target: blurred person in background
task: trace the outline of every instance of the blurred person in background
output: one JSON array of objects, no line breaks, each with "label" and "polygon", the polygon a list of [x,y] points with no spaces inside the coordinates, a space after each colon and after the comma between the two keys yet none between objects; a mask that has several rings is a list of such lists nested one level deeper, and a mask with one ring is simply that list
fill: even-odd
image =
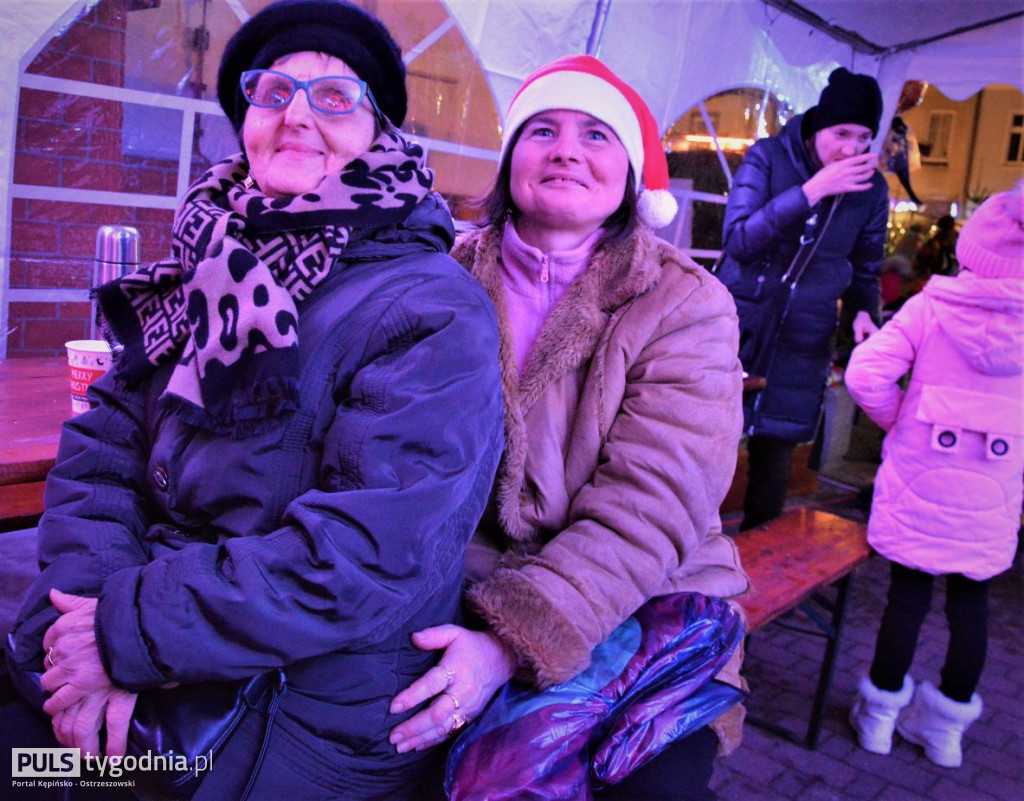
[{"label": "blurred person in background", "polygon": [[836,334],[838,300],[844,298],[856,342],[875,332],[880,321],[880,275],[887,232],[888,188],[869,147],[878,130],[882,109],[881,91],[874,78],[839,68],[832,72],[816,106],[790,120],[779,134],[754,143],[736,173],[726,209],[723,233],[723,256],[717,274],[736,300],[740,324],[740,357],[752,388],[744,396],[749,472],[741,530],[756,526],[781,515],[788,489],[789,468],[796,445],[815,438]]}]

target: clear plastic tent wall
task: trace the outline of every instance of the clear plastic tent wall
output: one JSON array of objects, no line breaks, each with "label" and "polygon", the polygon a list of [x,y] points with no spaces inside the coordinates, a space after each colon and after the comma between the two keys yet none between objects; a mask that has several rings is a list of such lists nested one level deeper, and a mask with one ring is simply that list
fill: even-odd
[{"label": "clear plastic tent wall", "polygon": [[[238,25],[270,0],[4,0],[0,17],[0,64],[8,77],[0,91],[0,355],[58,353],[62,342],[88,335],[90,308],[87,300],[97,227],[113,223],[138,227],[145,261],[167,255],[171,217],[179,196],[204,166],[238,147],[211,91],[222,47]],[[1024,86],[1024,18],[1015,19],[894,54],[867,55],[761,0],[452,0],[356,0],[387,22],[405,53],[412,105],[406,128],[423,142],[443,193],[455,207],[484,189],[493,174],[504,110],[522,79],[538,66],[561,54],[585,52],[599,6],[608,8],[599,55],[647,98],[663,131],[702,98],[740,86],[765,88],[800,111],[813,103],[835,64],[878,76],[890,115],[906,77],[929,80],[952,98],[964,98],[991,82]],[[963,2],[804,0],[807,5],[842,10],[855,31],[858,13],[877,27],[880,12],[895,36],[911,40],[923,12],[953,28],[963,14],[1024,4],[993,0]]]},{"label": "clear plastic tent wall", "polygon": [[[813,104],[834,65],[848,62],[848,48],[756,0],[728,0],[722,2],[703,0],[610,0],[598,56],[645,97],[662,131],[701,99],[727,89],[743,86],[767,87],[798,109]],[[586,52],[597,3],[593,0],[444,0],[480,59],[502,116],[523,79],[539,66],[560,55]],[[857,71],[875,73],[876,66],[865,61],[857,64]]]},{"label": "clear plastic tent wall", "polygon": [[[169,254],[172,216],[187,186],[212,163],[240,149],[239,142],[215,99],[216,74],[225,44],[243,22],[271,0],[41,0],[31,3],[3,2],[0,57],[10,79],[0,89],[0,207],[5,212],[0,225],[0,328],[3,332],[0,355],[60,354],[63,342],[89,336],[91,308],[88,298],[98,228],[107,224],[130,225],[140,232],[142,261],[151,261]],[[400,45],[407,66],[410,109],[403,126],[423,144],[439,190],[456,210],[464,200],[482,193],[492,177],[501,132],[493,98],[473,53],[440,0],[361,1],[385,22]]]},{"label": "clear plastic tent wall", "polygon": [[[813,105],[831,70],[838,65],[879,78],[890,114],[906,79],[925,80],[939,87],[947,97],[961,101],[991,83],[1005,83],[1024,89],[1024,17],[1018,17],[897,52],[867,53],[760,0],[609,0],[598,55],[644,95],[663,130],[699,100],[728,89],[744,86],[766,87],[801,111]],[[444,0],[479,58],[502,115],[522,79],[540,65],[562,54],[585,52],[599,0]],[[950,0],[906,0],[898,4],[873,0],[828,0],[815,4],[824,15],[833,10],[854,34],[861,25],[884,25],[893,41],[910,42],[922,35],[925,20],[935,30],[952,31],[981,19],[1024,10],[1024,3],[1003,0],[967,4]]]}]

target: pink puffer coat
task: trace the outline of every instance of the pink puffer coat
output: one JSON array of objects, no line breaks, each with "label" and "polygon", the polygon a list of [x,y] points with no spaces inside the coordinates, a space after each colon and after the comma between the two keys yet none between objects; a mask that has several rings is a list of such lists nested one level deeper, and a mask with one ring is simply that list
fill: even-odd
[{"label": "pink puffer coat", "polygon": [[[883,556],[906,566],[934,574],[959,573],[975,580],[987,579],[1011,567],[1021,520],[1024,459],[1024,281],[1017,279],[985,279],[964,271],[957,277],[934,276],[880,331],[854,350],[845,376],[848,389],[861,408],[888,433],[883,446],[883,462],[877,474],[868,533],[869,543]],[[896,382],[913,368],[906,393]]]}]

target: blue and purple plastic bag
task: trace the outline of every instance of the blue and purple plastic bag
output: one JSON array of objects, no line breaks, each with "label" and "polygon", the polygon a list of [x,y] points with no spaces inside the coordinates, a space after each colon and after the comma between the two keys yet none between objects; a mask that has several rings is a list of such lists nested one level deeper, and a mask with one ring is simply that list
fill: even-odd
[{"label": "blue and purple plastic bag", "polygon": [[591,667],[568,682],[540,691],[515,682],[506,685],[476,721],[454,743],[447,761],[445,787],[452,801],[590,800],[593,786],[617,783],[662,751],[671,742],[692,733],[744,698],[742,690],[713,680],[741,641],[745,631],[740,616],[727,602],[694,593],[681,593],[652,599],[616,629],[593,653]]}]

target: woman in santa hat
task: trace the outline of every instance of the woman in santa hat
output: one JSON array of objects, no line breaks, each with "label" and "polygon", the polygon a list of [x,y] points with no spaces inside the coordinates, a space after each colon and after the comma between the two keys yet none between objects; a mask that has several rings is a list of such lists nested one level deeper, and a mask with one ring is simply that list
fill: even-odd
[{"label": "woman in santa hat", "polygon": [[[595,57],[575,56],[560,59],[534,72],[515,96],[507,114],[497,179],[481,204],[487,225],[458,242],[452,254],[485,286],[498,312],[505,405],[505,449],[489,508],[470,547],[467,604],[482,622],[473,630],[451,625],[422,631],[413,639],[421,649],[443,649],[440,664],[394,699],[394,713],[430,700],[421,712],[392,731],[398,750],[429,747],[478,714],[495,692],[514,676],[541,689],[570,680],[590,665],[592,650],[641,605],[655,596],[684,591],[731,598],[748,587],[733,541],[722,534],[718,510],[733,477],[742,417],[737,317],[730,295],[711,274],[652,233],[669,223],[676,210],[656,123],[641,97]],[[601,798],[705,798],[715,749],[728,751],[738,743],[741,707],[678,743]],[[738,653],[718,678],[740,686]]]}]

